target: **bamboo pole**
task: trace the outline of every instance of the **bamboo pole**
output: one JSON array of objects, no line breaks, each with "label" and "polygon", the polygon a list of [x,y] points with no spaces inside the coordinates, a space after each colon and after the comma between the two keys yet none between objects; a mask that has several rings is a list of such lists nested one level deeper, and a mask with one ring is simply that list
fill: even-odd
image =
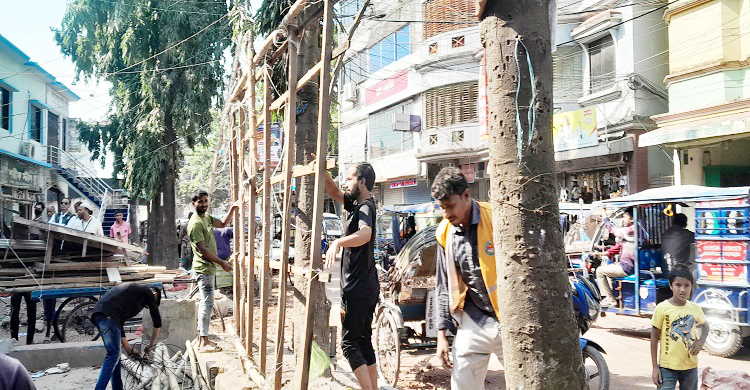
[{"label": "bamboo pole", "polygon": [[286,130],[284,172],[285,176],[283,190],[284,191],[282,216],[281,269],[279,273],[279,283],[276,345],[274,369],[274,389],[279,390],[281,386],[284,348],[284,340],[288,265],[290,235],[291,201],[292,168],[296,159],[295,137],[296,129],[296,91],[297,77],[298,43],[296,33],[290,33],[288,59],[288,103],[286,107]]},{"label": "bamboo pole", "polygon": [[[314,203],[314,210],[312,218],[311,269],[316,270],[322,268],[321,244],[323,203],[325,196],[324,188],[327,172],[325,168],[327,148],[327,135],[330,123],[330,98],[329,87],[331,79],[330,68],[332,54],[333,32],[333,0],[324,0],[323,32],[322,47],[322,67],[324,71],[320,72],[317,140]],[[318,288],[313,288],[319,281],[312,277],[315,272],[311,272],[307,287],[305,315],[306,320],[303,338],[301,359],[294,377],[298,379],[297,388],[303,390],[308,389],[310,358],[314,323],[313,308],[317,301]]]},{"label": "bamboo pole", "polygon": [[[247,100],[247,115],[249,122],[249,132],[250,138],[249,153],[248,159],[250,167],[250,174],[248,186],[249,205],[247,245],[246,269],[247,307],[246,305],[245,315],[242,319],[245,325],[245,347],[248,357],[252,355],[253,337],[253,324],[255,276],[254,270],[255,266],[255,218],[257,195],[255,184],[257,173],[257,129],[255,109],[255,66],[248,65],[249,97]],[[252,58],[254,53],[252,42],[255,35],[250,31],[247,46],[248,58]]]},{"label": "bamboo pole", "polygon": [[269,291],[269,282],[268,278],[269,270],[269,256],[271,245],[271,236],[270,232],[271,224],[271,207],[270,198],[271,192],[270,151],[271,113],[269,107],[271,101],[270,76],[270,64],[264,63],[264,125],[263,134],[264,146],[263,197],[263,220],[262,224],[263,236],[263,246],[261,274],[261,301],[260,328],[261,330],[259,348],[259,365],[261,372],[266,373],[267,343],[267,334],[266,331],[268,323],[268,310],[267,306]]}]

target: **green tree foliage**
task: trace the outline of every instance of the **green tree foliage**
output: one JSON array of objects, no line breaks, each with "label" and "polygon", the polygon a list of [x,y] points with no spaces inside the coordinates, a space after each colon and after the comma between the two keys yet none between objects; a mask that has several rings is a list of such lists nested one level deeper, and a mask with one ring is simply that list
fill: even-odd
[{"label": "green tree foliage", "polygon": [[211,121],[210,111],[223,87],[222,53],[229,43],[231,34],[226,3],[221,0],[186,0],[180,1],[134,0],[74,0],[69,3],[60,28],[54,29],[57,42],[63,54],[73,59],[79,76],[103,78],[112,83],[112,108],[106,121],[81,125],[81,138],[98,157],[102,157],[104,150],[110,150],[115,156],[115,168],[126,175],[126,184],[132,195],[150,199],[169,183],[164,183],[164,169],[174,165],[180,156],[179,143],[192,148],[197,141],[205,140]]},{"label": "green tree foliage", "polygon": [[212,202],[211,209],[216,212],[223,210],[222,205],[229,199],[230,189],[230,172],[227,141],[225,138],[220,150],[217,172],[211,172],[214,155],[219,137],[219,114],[215,112],[215,119],[211,126],[211,131],[205,144],[198,144],[193,149],[185,151],[180,170],[180,176],[177,183],[178,201],[187,204],[194,193],[197,189],[207,189],[211,174],[215,176],[215,186],[211,198]]}]

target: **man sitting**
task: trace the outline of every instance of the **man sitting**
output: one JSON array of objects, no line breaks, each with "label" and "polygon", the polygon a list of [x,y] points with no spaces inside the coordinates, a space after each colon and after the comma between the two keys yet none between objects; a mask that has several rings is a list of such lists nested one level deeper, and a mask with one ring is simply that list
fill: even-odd
[{"label": "man sitting", "polygon": [[666,275],[677,266],[683,266],[693,271],[695,267],[694,260],[691,255],[691,248],[695,241],[695,234],[686,229],[688,219],[685,214],[679,213],[674,215],[673,220],[673,225],[665,231],[662,237],[662,245],[663,265],[667,268],[662,270]]},{"label": "man sitting", "polygon": [[618,262],[600,266],[596,272],[598,286],[604,298],[601,303],[603,307],[611,306],[615,306],[615,300],[611,284],[611,279],[617,277],[622,277],[630,275],[634,273],[635,265],[635,254],[636,246],[634,240],[635,232],[633,222],[633,209],[628,207],[623,214],[623,227],[615,227],[609,219],[605,219],[604,224],[616,238],[619,244],[611,249],[610,257],[615,254],[615,248],[618,248],[620,257]]}]

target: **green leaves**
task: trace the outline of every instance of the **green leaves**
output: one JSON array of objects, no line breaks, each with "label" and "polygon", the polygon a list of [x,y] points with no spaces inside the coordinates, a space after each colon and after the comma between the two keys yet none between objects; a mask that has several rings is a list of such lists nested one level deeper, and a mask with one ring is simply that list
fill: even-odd
[{"label": "green leaves", "polygon": [[[59,29],[54,29],[56,40],[63,54],[74,61],[79,78],[100,77],[112,83],[112,106],[107,119],[100,123],[82,124],[81,139],[94,153],[94,158],[102,159],[106,150],[115,154],[115,168],[126,175],[126,185],[134,196],[149,198],[165,185],[161,179],[165,168],[177,165],[181,145],[192,147],[209,132],[211,120],[210,110],[221,101],[224,83],[223,53],[230,41],[231,32],[225,0],[184,0],[177,2],[150,0],[71,0]],[[167,139],[169,134],[175,134],[177,139]]]}]

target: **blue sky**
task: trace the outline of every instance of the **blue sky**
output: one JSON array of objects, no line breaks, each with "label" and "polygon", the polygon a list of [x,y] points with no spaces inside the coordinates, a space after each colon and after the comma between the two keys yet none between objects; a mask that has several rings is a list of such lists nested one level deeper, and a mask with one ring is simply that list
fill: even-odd
[{"label": "blue sky", "polygon": [[[74,84],[75,68],[72,62],[68,59],[63,57],[54,41],[54,35],[50,28],[59,26],[65,11],[66,0],[2,0],[3,20],[0,24],[0,33],[39,64],[46,70],[67,86],[82,99],[70,105],[70,117],[92,120],[102,119],[108,111],[110,100],[108,92],[110,84],[105,81],[98,82],[94,81],[87,83],[80,81]],[[262,0],[250,0],[254,10],[262,4]]]}]

